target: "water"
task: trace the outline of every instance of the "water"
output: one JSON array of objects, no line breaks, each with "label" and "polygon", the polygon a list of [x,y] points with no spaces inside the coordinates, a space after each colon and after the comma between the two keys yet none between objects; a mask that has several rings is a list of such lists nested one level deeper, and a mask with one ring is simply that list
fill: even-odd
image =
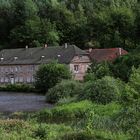
[{"label": "water", "polygon": [[50,108],[53,106],[51,105],[46,103],[45,100],[45,96],[41,95],[37,95],[32,93],[19,93],[0,92],[0,112],[32,112],[40,110],[44,108]]}]

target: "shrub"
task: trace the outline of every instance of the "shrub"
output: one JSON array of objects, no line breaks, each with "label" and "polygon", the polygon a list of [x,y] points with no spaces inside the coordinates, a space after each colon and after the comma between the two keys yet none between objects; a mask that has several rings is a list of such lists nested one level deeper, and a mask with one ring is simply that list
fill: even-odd
[{"label": "shrub", "polygon": [[140,67],[136,69],[136,68],[133,67],[132,70],[132,74],[130,76],[129,81],[129,85],[133,88],[138,92],[140,93]]},{"label": "shrub", "polygon": [[1,86],[0,89],[0,91],[7,91],[20,92],[35,92],[35,90],[33,86],[25,84],[9,84],[5,86]]},{"label": "shrub", "polygon": [[86,75],[84,77],[84,82],[93,81],[97,80],[96,79],[95,74],[90,72],[91,73],[86,73]]},{"label": "shrub", "polygon": [[132,66],[136,67],[137,69],[140,64],[140,51],[138,50],[137,52],[133,52],[128,54],[129,55],[122,56],[116,59],[117,60],[113,63],[112,67],[112,71],[114,75],[114,76],[118,78],[118,77],[123,80],[127,82],[128,81],[132,71]]},{"label": "shrub", "polygon": [[48,125],[47,126],[47,132],[48,130],[47,140],[62,140],[61,137],[67,133],[71,133],[73,130],[71,127],[64,124],[58,124],[60,125],[56,124],[50,124]]},{"label": "shrub", "polygon": [[4,129],[4,130],[11,131],[16,130],[17,131],[21,131],[19,130],[30,128],[29,124],[28,123],[23,121],[24,120],[13,119],[10,119],[6,120],[0,120],[0,127]]},{"label": "shrub", "polygon": [[138,101],[138,102],[132,105],[124,107],[116,116],[115,118],[117,119],[115,120],[118,124],[120,128],[121,129],[126,133],[128,133],[132,135],[134,137],[132,138],[138,140],[140,137],[140,127],[139,129],[140,123],[140,101]]},{"label": "shrub", "polygon": [[92,103],[89,101],[82,101],[80,102],[67,104],[58,106],[50,110],[46,109],[43,110],[36,114],[37,117],[39,121],[54,121],[55,123],[57,122],[61,122],[61,120],[64,124],[65,121],[69,121],[73,120],[74,121],[77,119],[84,118],[86,113],[90,110],[92,109]]},{"label": "shrub", "polygon": [[62,64],[59,64],[55,62],[51,62],[51,63],[44,65],[42,65],[38,68],[40,69],[36,72],[35,79],[35,88],[41,92],[42,92],[46,93],[44,92],[48,91],[48,89],[53,87],[54,86],[59,82],[61,82],[62,79],[70,79],[71,77],[70,71],[69,71],[68,67]]},{"label": "shrub", "polygon": [[109,131],[104,131],[100,130],[100,131],[93,130],[93,132],[91,133],[87,133],[86,131],[82,131],[76,132],[67,133],[60,139],[63,140],[130,140],[130,137],[122,133],[115,134]]},{"label": "shrub", "polygon": [[124,87],[123,83],[119,80],[115,79],[112,77],[107,76],[101,79],[99,79],[93,82],[90,82],[86,83],[85,87],[81,95],[80,96],[81,99],[89,99],[96,103],[106,104],[111,102],[114,101],[118,100],[123,91]]},{"label": "shrub", "polygon": [[121,105],[114,102],[104,105],[100,104],[101,105],[97,104],[93,104],[93,106],[95,114],[98,114],[100,116],[112,116],[118,113],[121,109],[122,108]]},{"label": "shrub", "polygon": [[46,125],[40,124],[36,130],[35,130],[33,134],[35,138],[39,138],[40,140],[44,140],[47,136],[47,130]]},{"label": "shrub", "polygon": [[49,90],[46,94],[46,101],[50,103],[55,103],[59,101],[61,99],[69,97],[73,97],[77,95],[81,92],[82,86],[79,82],[73,81],[61,81],[63,82],[59,83],[54,87],[50,89]]},{"label": "shrub", "polygon": [[[88,74],[86,78],[90,79],[93,79],[93,78],[96,79],[100,79],[105,76],[111,76],[112,74],[111,70],[110,69],[110,63],[105,61],[100,63],[93,62],[90,66],[89,70],[87,71],[91,74],[89,75]],[[90,76],[92,77],[90,78],[88,77]]]}]

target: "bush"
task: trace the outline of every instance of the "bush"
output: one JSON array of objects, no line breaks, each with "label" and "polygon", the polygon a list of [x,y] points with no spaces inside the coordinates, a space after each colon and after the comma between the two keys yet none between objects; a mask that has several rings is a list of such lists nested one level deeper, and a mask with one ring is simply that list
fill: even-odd
[{"label": "bush", "polygon": [[[90,80],[93,79],[93,80],[96,79],[100,79],[104,77],[105,76],[111,76],[112,74],[111,70],[110,69],[110,63],[105,61],[100,63],[93,62],[90,66],[89,71],[88,69],[88,73],[90,74],[86,75],[85,80],[90,79]],[[91,75],[91,79],[90,77]]]},{"label": "bush", "polygon": [[133,139],[138,140],[139,140],[140,136],[140,126],[139,128],[140,124],[140,99],[138,102],[132,105],[124,107],[123,110],[121,110],[115,118],[117,119],[115,120],[118,124],[120,129],[121,129],[126,133],[132,134],[130,135],[133,136]]},{"label": "bush", "polygon": [[107,76],[101,79],[99,79],[93,82],[86,83],[85,87],[81,95],[80,96],[81,99],[89,99],[94,102],[97,103],[101,104],[105,104],[109,103],[113,101],[117,101],[120,97],[121,93],[122,94],[124,87],[123,83],[119,80],[115,79],[112,77]]},{"label": "bush", "polygon": [[133,67],[132,70],[132,74],[130,76],[129,81],[129,85],[133,88],[138,92],[140,93],[140,67],[136,69],[136,68]]},{"label": "bush", "polygon": [[19,131],[23,129],[31,128],[30,127],[30,125],[26,122],[22,121],[24,120],[13,119],[9,119],[7,120],[0,120],[0,128],[4,128],[2,129],[9,131],[15,131],[13,130]]},{"label": "bush", "polygon": [[3,86],[0,87],[0,91],[6,91],[19,92],[36,92],[34,87],[30,85],[24,84],[7,84],[9,85]]},{"label": "bush", "polygon": [[60,125],[56,124],[51,124],[47,125],[47,128],[48,134],[46,139],[44,139],[45,140],[47,139],[48,140],[62,140],[61,137],[65,135],[67,133],[71,133],[73,130],[71,127],[64,124],[58,124]]},{"label": "bush", "polygon": [[138,50],[137,52],[133,52],[128,54],[129,55],[122,56],[116,59],[117,60],[113,63],[112,67],[112,71],[114,75],[114,76],[118,78],[118,77],[123,80],[127,82],[128,82],[130,76],[132,72],[132,66],[136,67],[134,68],[138,68],[138,67],[140,64],[140,51]]},{"label": "bush", "polygon": [[126,85],[125,87],[125,91],[124,94],[121,95],[121,103],[126,106],[126,105],[130,105],[136,102],[140,99],[140,67],[137,69],[136,70],[133,66],[132,70],[132,74],[130,76],[129,81]]},{"label": "bush", "polygon": [[39,91],[44,93],[54,86],[58,83],[61,82],[62,79],[70,79],[71,77],[70,71],[69,71],[68,67],[62,64],[59,64],[55,62],[51,62],[51,63],[44,65],[42,65],[38,68],[40,69],[36,72],[35,79],[35,88]]},{"label": "bush", "polygon": [[130,137],[122,133],[117,133],[119,134],[115,133],[115,134],[109,131],[104,131],[100,130],[100,131],[93,130],[93,132],[91,133],[87,133],[86,131],[82,131],[70,133],[66,133],[61,139],[62,140],[130,140]]},{"label": "bush", "polygon": [[86,113],[90,110],[91,110],[93,105],[92,104],[90,101],[82,101],[80,102],[67,104],[58,106],[50,110],[46,109],[43,110],[36,114],[37,117],[39,121],[54,121],[55,123],[57,122],[61,122],[61,120],[64,124],[65,121],[69,121],[73,120],[73,121],[77,119],[84,118]]},{"label": "bush", "polygon": [[61,99],[66,98],[73,97],[77,95],[81,92],[82,86],[79,82],[73,81],[61,81],[63,82],[59,83],[54,87],[50,89],[49,90],[46,94],[46,101],[50,103],[55,103],[59,101]]}]

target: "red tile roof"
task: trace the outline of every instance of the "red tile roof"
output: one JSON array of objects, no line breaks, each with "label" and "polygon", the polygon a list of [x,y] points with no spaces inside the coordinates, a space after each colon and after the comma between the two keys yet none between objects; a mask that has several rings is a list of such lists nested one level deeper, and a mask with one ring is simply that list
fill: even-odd
[{"label": "red tile roof", "polygon": [[112,61],[116,59],[116,58],[121,56],[124,55],[128,54],[128,52],[121,48],[109,48],[105,49],[94,49],[90,52],[89,53],[91,60],[93,60],[98,62],[105,61]]}]

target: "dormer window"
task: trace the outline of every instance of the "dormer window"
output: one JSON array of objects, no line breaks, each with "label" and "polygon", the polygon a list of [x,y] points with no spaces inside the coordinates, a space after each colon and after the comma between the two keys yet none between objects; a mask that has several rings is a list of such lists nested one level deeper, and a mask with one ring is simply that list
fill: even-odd
[{"label": "dormer window", "polygon": [[19,57],[14,57],[14,60],[17,60],[18,58]]},{"label": "dormer window", "polygon": [[5,59],[2,57],[0,59],[2,61]]}]

